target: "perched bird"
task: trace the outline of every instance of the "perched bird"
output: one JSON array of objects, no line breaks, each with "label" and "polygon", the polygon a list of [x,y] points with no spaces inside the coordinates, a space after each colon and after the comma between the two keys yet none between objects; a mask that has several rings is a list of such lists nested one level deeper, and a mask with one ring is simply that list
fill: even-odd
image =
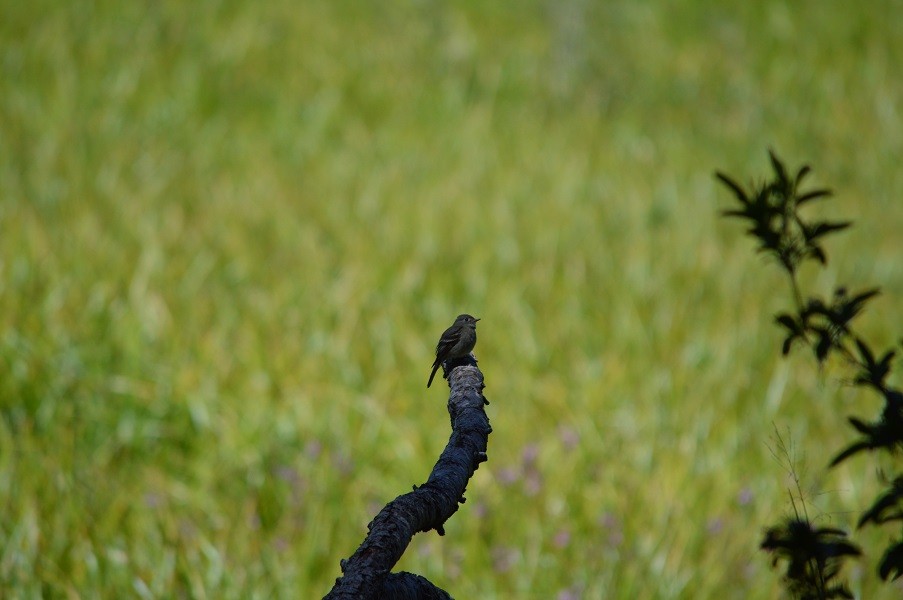
[{"label": "perched bird", "polygon": [[468,314],[463,314],[458,316],[452,326],[444,331],[436,347],[436,356],[428,382],[427,387],[429,388],[436,372],[441,365],[448,360],[467,356],[473,349],[477,341],[476,330],[476,322],[481,320]]}]

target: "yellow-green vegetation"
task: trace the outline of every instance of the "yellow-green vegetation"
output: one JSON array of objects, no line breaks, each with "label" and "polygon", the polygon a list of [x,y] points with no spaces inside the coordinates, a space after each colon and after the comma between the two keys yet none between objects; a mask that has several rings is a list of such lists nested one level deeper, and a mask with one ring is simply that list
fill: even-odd
[{"label": "yellow-green vegetation", "polygon": [[[854,436],[843,415],[873,416],[881,400],[838,385],[836,368],[820,374],[809,356],[779,357],[781,335],[771,316],[791,301],[781,273],[756,258],[739,225],[717,217],[733,200],[711,176],[717,167],[742,181],[770,174],[766,149],[772,145],[792,169],[807,161],[816,168],[809,184],[834,187],[838,198],[812,207],[857,226],[828,240],[829,269],[802,274],[810,289],[828,293],[836,283],[884,288],[861,322],[879,348],[903,333],[903,76],[901,3],[799,2],[466,2],[238,1],[158,2],[0,0],[0,594],[5,598],[314,598],[325,594],[382,504],[424,480],[449,435],[444,384],[425,389],[437,335],[462,311],[481,317],[476,352],[486,379],[492,425],[488,454],[444,536],[418,535],[400,564],[461,598],[776,598],[780,579],[758,548],[764,528],[789,510],[787,475],[769,451],[775,427],[794,444],[811,504],[817,523],[850,529],[880,484],[864,456],[826,472],[827,460]],[[863,598],[899,598],[900,586],[878,584],[874,568],[887,533],[868,529],[855,537],[867,553],[848,573],[852,589]]]}]

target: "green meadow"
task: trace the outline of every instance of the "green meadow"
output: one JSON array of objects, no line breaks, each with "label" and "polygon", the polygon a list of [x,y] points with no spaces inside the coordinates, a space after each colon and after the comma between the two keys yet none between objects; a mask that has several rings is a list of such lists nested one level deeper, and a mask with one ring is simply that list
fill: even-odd
[{"label": "green meadow", "polygon": [[[807,290],[824,294],[840,284],[884,289],[861,318],[861,332],[880,348],[903,336],[903,3],[674,1],[348,1],[0,1],[0,595],[4,598],[140,598],[251,599],[322,597],[366,533],[366,524],[386,502],[424,481],[449,436],[445,381],[425,389],[437,338],[461,311],[481,317],[476,353],[487,384],[490,448],[445,536],[418,534],[396,569],[416,572],[460,599],[771,599],[781,597],[780,574],[758,548],[764,529],[790,512],[788,460],[795,462],[816,524],[850,530],[882,486],[877,468],[897,466],[879,457],[858,456],[829,472],[829,458],[855,437],[845,415],[875,416],[880,399],[840,384],[844,370],[833,364],[821,371],[802,351],[784,360],[773,315],[792,301],[783,274],[756,254],[740,223],[718,217],[734,201],[712,175],[717,168],[744,182],[769,176],[769,146],[791,167],[812,164],[811,185],[832,187],[837,197],[808,209],[857,226],[827,240],[828,268],[801,274]],[[857,598],[898,599],[902,587],[879,582],[874,570],[891,531],[870,528],[854,535],[867,553],[844,571]],[[776,461],[777,432],[792,449]]]}]

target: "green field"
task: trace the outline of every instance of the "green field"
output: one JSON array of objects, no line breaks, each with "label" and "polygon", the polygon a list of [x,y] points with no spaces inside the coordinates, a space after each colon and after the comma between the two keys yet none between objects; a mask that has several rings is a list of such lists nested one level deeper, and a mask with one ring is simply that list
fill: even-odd
[{"label": "green field", "polygon": [[[764,528],[788,512],[788,476],[770,452],[776,428],[792,444],[817,523],[851,529],[879,487],[874,458],[857,457],[829,472],[827,460],[853,437],[844,415],[874,416],[879,399],[838,385],[836,368],[820,374],[808,355],[779,357],[781,335],[770,316],[791,300],[780,271],[756,257],[739,224],[717,217],[733,201],[712,177],[718,168],[744,181],[769,175],[768,146],[790,165],[813,164],[812,184],[833,187],[838,198],[817,207],[858,226],[828,240],[829,269],[802,274],[808,288],[826,294],[838,283],[885,290],[863,318],[862,331],[881,348],[903,335],[903,2],[760,2],[733,8],[714,1],[354,2],[349,0],[152,2],[0,0],[0,590],[2,598],[318,598],[327,592],[382,504],[424,481],[449,436],[445,383],[425,389],[437,337],[460,311],[481,317],[477,353],[491,403],[489,454],[443,536],[417,535],[398,568],[419,573],[458,598],[772,599],[780,596],[779,575],[757,548]],[[846,571],[858,598],[898,599],[902,587],[880,584],[874,569],[889,532],[869,529],[856,536],[868,555]]]}]

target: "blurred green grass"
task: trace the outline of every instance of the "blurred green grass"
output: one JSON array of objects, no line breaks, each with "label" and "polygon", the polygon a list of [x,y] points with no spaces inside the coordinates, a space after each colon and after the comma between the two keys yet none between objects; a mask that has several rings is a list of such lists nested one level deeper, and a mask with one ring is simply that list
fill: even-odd
[{"label": "blurred green grass", "polygon": [[[463,598],[774,598],[779,578],[756,548],[763,528],[787,510],[787,478],[767,449],[775,425],[797,444],[807,484],[829,491],[812,499],[821,521],[848,528],[876,488],[859,463],[826,473],[827,457],[851,437],[841,415],[876,411],[875,399],[837,388],[830,373],[819,376],[805,356],[781,360],[771,314],[788,301],[778,272],[757,261],[737,225],[718,221],[717,212],[731,201],[712,179],[716,167],[742,179],[767,174],[766,147],[773,146],[790,164],[813,163],[816,181],[839,193],[824,209],[859,226],[829,243],[830,268],[807,276],[814,289],[879,284],[887,292],[863,323],[866,333],[891,344],[903,288],[899,157],[903,148],[902,5],[888,0],[863,8],[844,2],[757,3],[737,8],[714,2],[348,2],[0,2],[0,500],[0,585],[5,597],[291,598],[324,595],[381,504],[424,479],[448,436],[444,393],[424,386],[436,337],[459,311],[482,316],[477,354],[486,378],[493,427],[488,456],[445,536],[419,535],[400,564]],[[859,597],[896,598],[900,589],[875,583],[873,554],[849,574]],[[866,531],[857,539],[878,549],[882,536]]]}]

